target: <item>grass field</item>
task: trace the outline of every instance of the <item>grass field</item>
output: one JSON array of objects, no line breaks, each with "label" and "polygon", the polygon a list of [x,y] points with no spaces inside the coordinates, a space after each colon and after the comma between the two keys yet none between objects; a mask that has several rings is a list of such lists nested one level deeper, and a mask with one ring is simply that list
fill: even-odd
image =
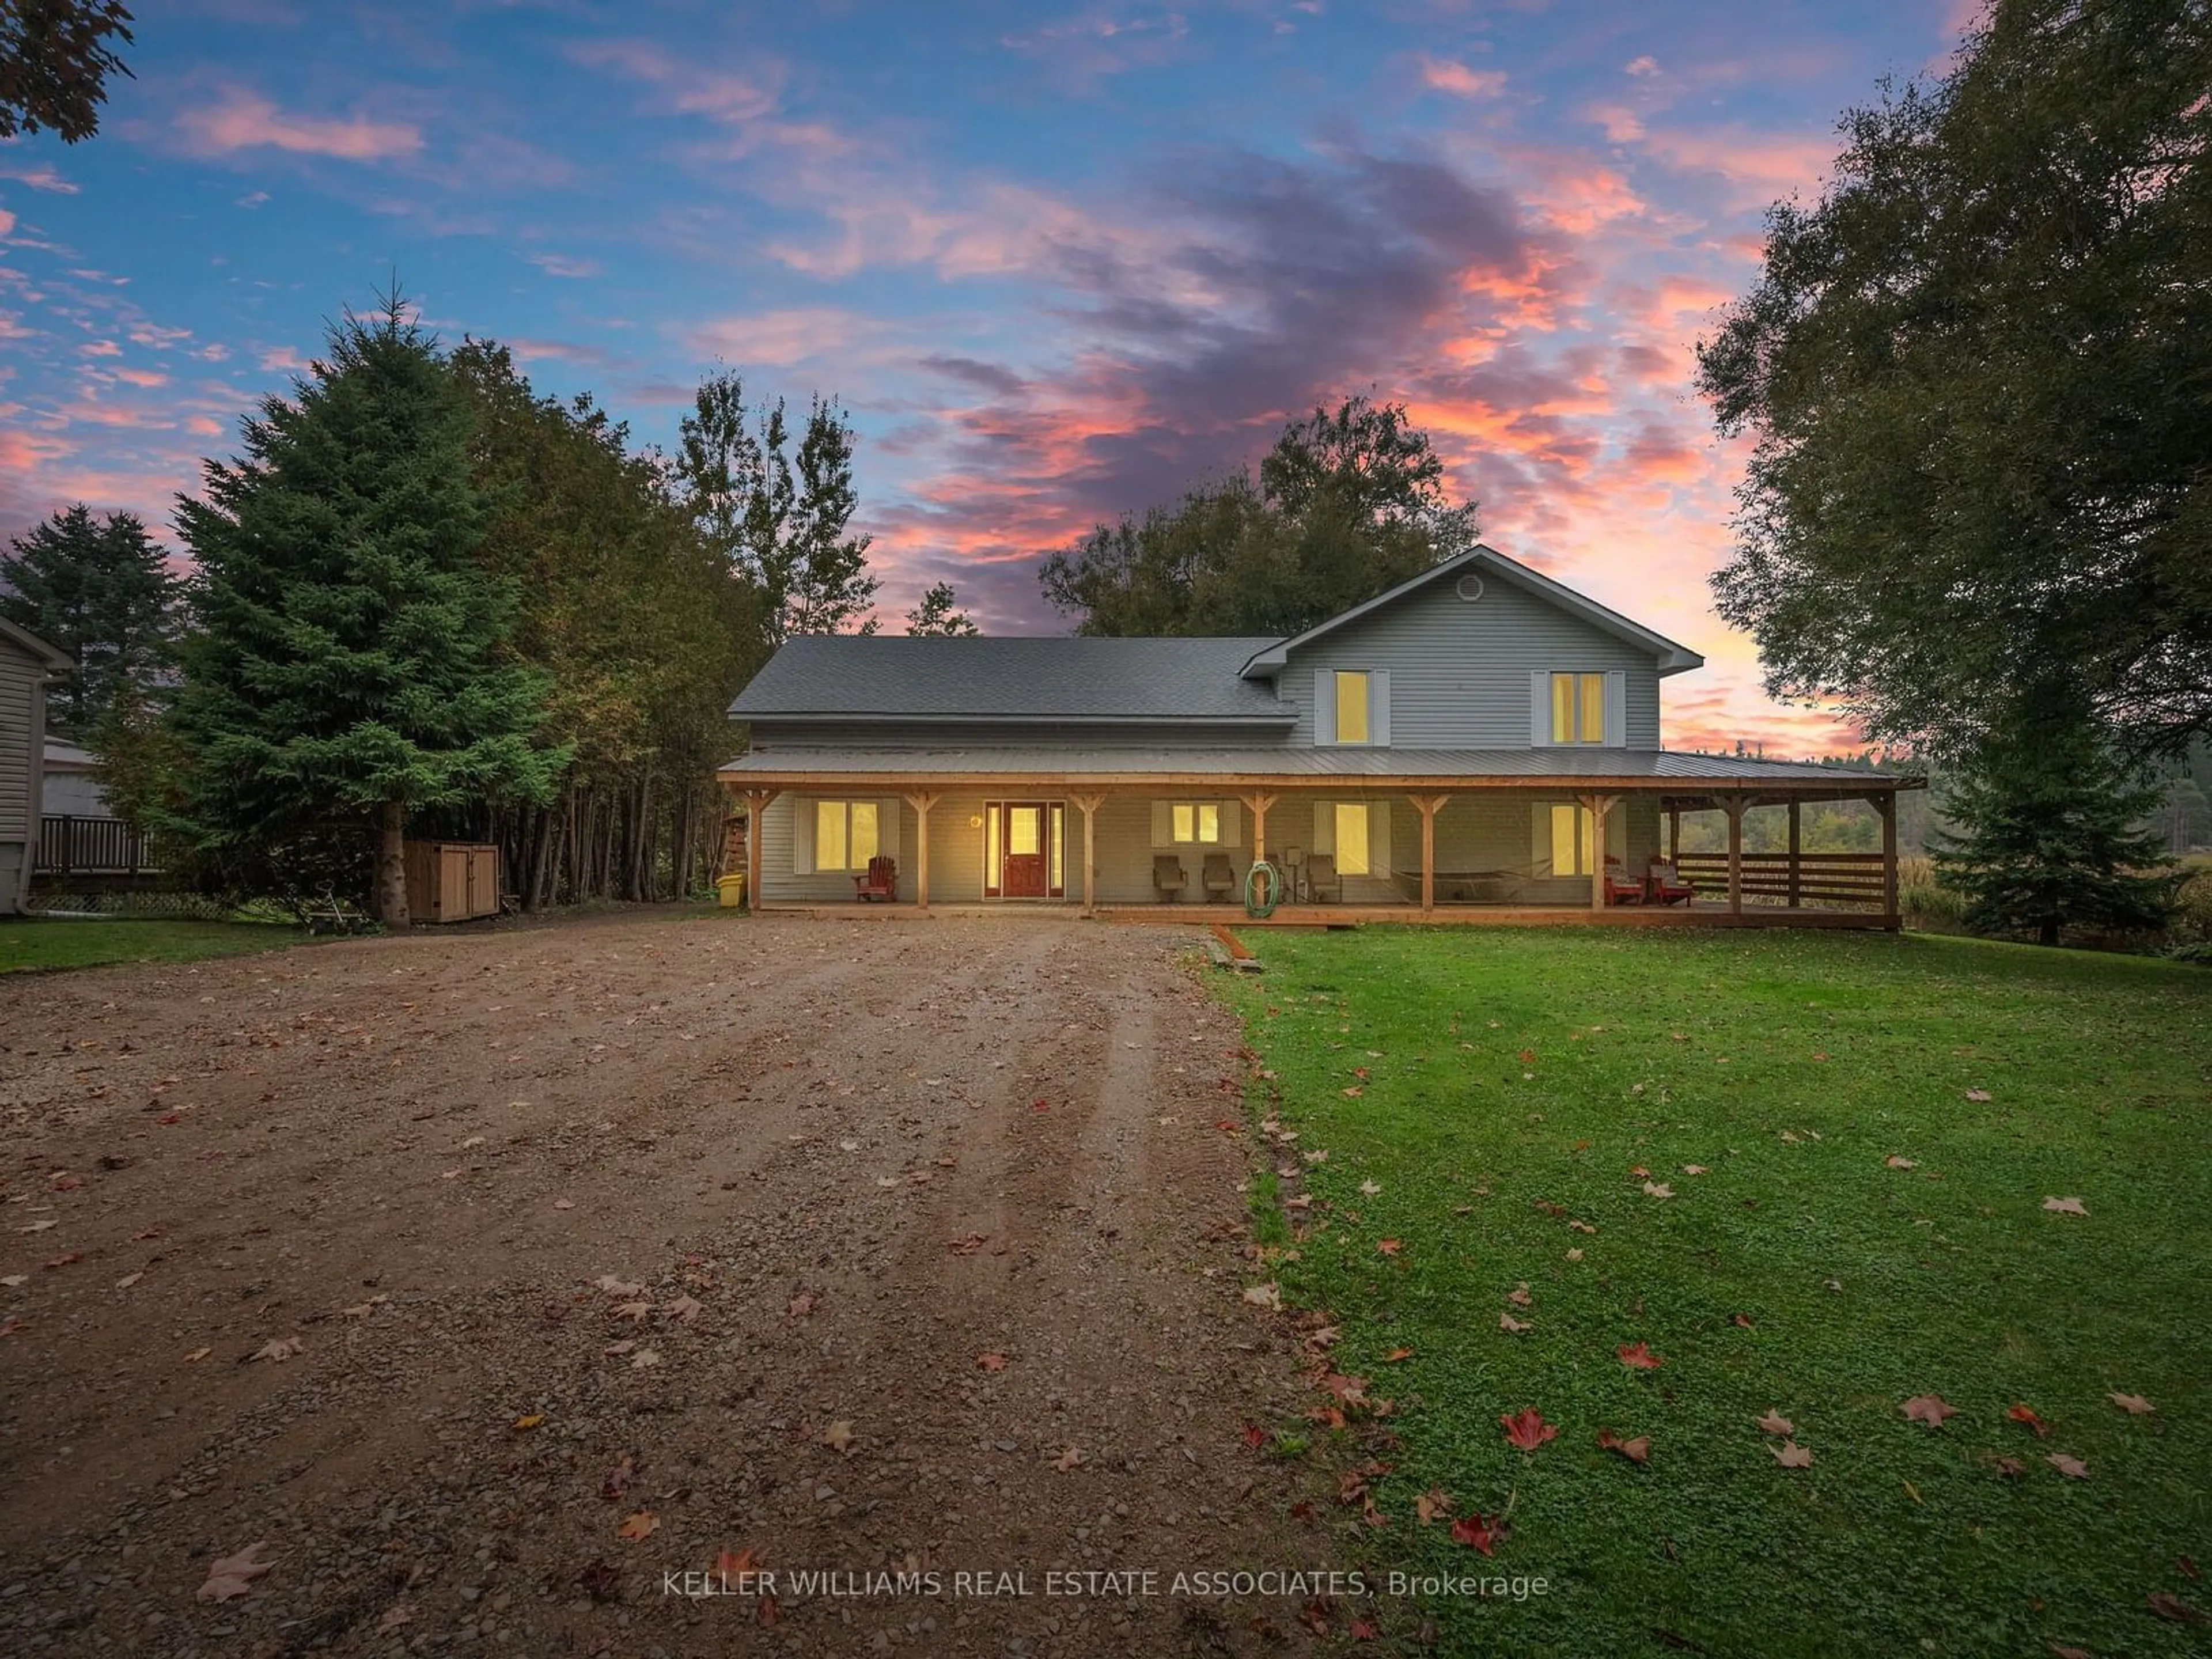
[{"label": "grass field", "polygon": [[[1329,1515],[1370,1568],[1544,1576],[1550,1593],[1520,1602],[1445,1596],[1427,1602],[1443,1653],[1809,1655],[2204,1654],[2212,1628],[2178,1621],[2212,1599],[2191,1567],[2212,1559],[2212,973],[2153,962],[1911,937],[1582,929],[1372,929],[1263,938],[1264,975],[1218,981],[1248,1018],[1267,1170],[1255,1184],[1267,1265],[1286,1304],[1340,1328],[1327,1368],[1396,1401],[1388,1418],[1268,1425],[1344,1474],[1368,1461],[1379,1529],[1352,1502]],[[1507,1517],[1492,1559],[1415,1517],[1417,1493],[1448,1493],[1450,1516]],[[1534,1407],[1558,1434],[1530,1453],[1509,1445],[1499,1417]],[[1906,1419],[1903,1402],[1932,1394],[1957,1410],[1940,1428]],[[1600,1431],[1650,1440],[1646,1465],[1601,1448]],[[1407,1609],[1383,1602],[1384,1639],[1407,1635]],[[1664,1363],[1632,1370],[1618,1355],[1639,1342]],[[2007,1413],[2019,1404],[2049,1425],[2047,1439]],[[1794,1424],[1794,1437],[1760,1430],[1770,1410]],[[2147,1397],[2148,1415],[2121,1410],[2112,1393]],[[1778,1449],[1809,1449],[1810,1467],[1784,1467]],[[2063,1475],[2049,1455],[2081,1460],[2087,1479]]]},{"label": "grass field", "polygon": [[305,936],[294,928],[274,924],[173,920],[84,920],[32,918],[0,921],[0,973],[36,969],[71,969],[122,963],[181,962],[268,950],[302,942]]}]

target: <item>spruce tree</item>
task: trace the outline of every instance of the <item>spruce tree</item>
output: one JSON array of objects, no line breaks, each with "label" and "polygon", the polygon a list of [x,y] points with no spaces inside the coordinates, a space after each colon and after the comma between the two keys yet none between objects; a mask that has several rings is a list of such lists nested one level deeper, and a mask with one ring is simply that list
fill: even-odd
[{"label": "spruce tree", "polygon": [[33,632],[73,659],[74,672],[48,691],[48,720],[56,734],[89,739],[127,690],[142,695],[157,686],[174,662],[173,626],[179,585],[140,520],[125,511],[98,516],[81,503],[57,513],[12,543],[13,553],[0,556],[0,616]]},{"label": "spruce tree", "polygon": [[201,566],[195,597],[200,630],[190,643],[175,725],[188,755],[182,812],[200,849],[221,858],[351,821],[375,835],[374,911],[389,926],[408,921],[402,842],[410,811],[485,801],[548,799],[568,756],[532,744],[546,690],[542,678],[507,659],[518,595],[476,562],[492,505],[471,480],[469,409],[436,346],[394,297],[370,320],[349,316],[330,331],[327,356],[288,399],[271,396],[243,426],[244,459],[206,465],[206,501],[179,500],[179,526]]},{"label": "spruce tree", "polygon": [[2128,930],[2160,927],[2170,914],[2174,882],[2155,833],[2144,826],[2162,793],[2120,761],[2078,693],[2046,683],[2033,689],[1985,738],[1953,781],[1942,808],[1957,829],[1938,836],[1933,850],[1938,882],[1966,896],[1966,924],[1978,932],[2032,937],[2054,946],[2068,926]]}]

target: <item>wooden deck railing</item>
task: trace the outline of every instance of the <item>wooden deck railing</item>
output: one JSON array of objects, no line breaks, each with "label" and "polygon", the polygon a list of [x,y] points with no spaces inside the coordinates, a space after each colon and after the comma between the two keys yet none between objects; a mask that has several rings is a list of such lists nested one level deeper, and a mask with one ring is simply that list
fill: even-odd
[{"label": "wooden deck railing", "polygon": [[[1741,855],[1741,889],[1747,903],[1883,909],[1886,892],[1884,855],[1880,853],[1746,853]],[[1677,869],[1697,887],[1699,901],[1727,900],[1729,856],[1723,852],[1684,852],[1676,857]]]},{"label": "wooden deck railing", "polygon": [[42,817],[33,867],[34,875],[63,878],[80,876],[134,876],[155,872],[158,867],[149,860],[144,838],[121,820],[110,817],[49,815]]}]

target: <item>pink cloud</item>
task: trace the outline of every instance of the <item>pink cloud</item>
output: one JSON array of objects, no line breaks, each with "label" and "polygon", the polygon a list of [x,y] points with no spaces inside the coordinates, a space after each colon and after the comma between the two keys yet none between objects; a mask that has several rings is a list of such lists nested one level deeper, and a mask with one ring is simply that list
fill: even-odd
[{"label": "pink cloud", "polygon": [[131,368],[118,368],[112,372],[116,378],[133,386],[149,388],[161,386],[167,384],[168,375],[156,371]]},{"label": "pink cloud", "polygon": [[1643,153],[1679,172],[1712,173],[1741,188],[1739,198],[1747,204],[1769,201],[1803,190],[1813,190],[1832,166],[1839,141],[1829,137],[1758,131],[1738,125],[1703,131],[1660,130],[1639,132]]},{"label": "pink cloud", "polygon": [[701,66],[643,41],[600,41],[576,45],[568,51],[573,60],[589,67],[610,69],[662,88],[671,94],[668,106],[675,111],[729,124],[750,122],[772,114],[779,106],[784,73],[781,64],[768,61],[760,75],[743,75]]},{"label": "pink cloud", "polygon": [[529,255],[529,261],[553,277],[568,279],[592,278],[602,273],[602,267],[596,262],[550,252],[540,252]]},{"label": "pink cloud", "polygon": [[0,237],[5,237],[11,234],[17,222],[15,216],[4,209],[0,209]]},{"label": "pink cloud", "polygon": [[369,161],[415,155],[424,148],[422,129],[410,123],[374,120],[362,115],[331,118],[284,112],[269,99],[240,88],[227,88],[214,106],[185,110],[176,121],[195,154],[222,155],[268,147],[290,153],[358,161]]},{"label": "pink cloud", "polygon": [[1507,82],[1507,76],[1501,70],[1476,70],[1455,59],[1439,58],[1423,54],[1418,58],[1422,82],[1429,88],[1462,97],[1494,97],[1503,91]]},{"label": "pink cloud", "polygon": [[78,193],[79,186],[63,177],[48,163],[11,162],[0,160],[0,178],[22,184],[33,189],[55,193],[72,195]]},{"label": "pink cloud", "polygon": [[198,436],[220,436],[224,429],[221,422],[211,417],[204,416],[192,416],[185,423],[186,431]]}]

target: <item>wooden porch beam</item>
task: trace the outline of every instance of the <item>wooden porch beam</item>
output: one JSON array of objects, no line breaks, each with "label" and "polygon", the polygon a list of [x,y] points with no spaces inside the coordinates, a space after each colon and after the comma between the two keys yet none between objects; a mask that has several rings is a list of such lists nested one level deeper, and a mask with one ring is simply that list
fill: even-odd
[{"label": "wooden porch beam", "polygon": [[1881,820],[1884,925],[1887,931],[1901,932],[1901,916],[1899,900],[1899,842],[1895,792],[1887,791],[1869,798]]},{"label": "wooden porch beam", "polygon": [[1096,834],[1097,815],[1108,798],[1104,792],[1073,794],[1069,799],[1084,812],[1084,855],[1082,915],[1087,918],[1095,915]]},{"label": "wooden porch beam", "polygon": [[1267,812],[1279,798],[1277,793],[1255,792],[1242,794],[1239,798],[1253,816],[1252,859],[1255,864],[1264,860]]},{"label": "wooden porch beam", "polygon": [[1606,817],[1620,798],[1612,794],[1590,793],[1577,798],[1583,808],[1591,813],[1593,821],[1591,888],[1590,908],[1601,912],[1606,906],[1605,869],[1607,854],[1606,837]]},{"label": "wooden porch beam", "polygon": [[746,835],[746,900],[749,909],[756,915],[759,915],[763,902],[760,883],[764,815],[768,806],[781,792],[773,788],[748,790],[743,794],[748,808]]},{"label": "wooden porch beam", "polygon": [[916,812],[918,820],[916,860],[916,907],[918,911],[927,912],[929,903],[929,811],[942,798],[939,793],[906,793],[902,798]]},{"label": "wooden porch beam", "polygon": [[1741,918],[1743,909],[1742,874],[1742,817],[1747,804],[1746,798],[1739,793],[1722,797],[1721,805],[1728,821],[1728,890],[1730,915]]},{"label": "wooden porch beam", "polygon": [[1435,907],[1435,817],[1450,799],[1445,794],[1428,795],[1415,794],[1408,797],[1421,818],[1422,852],[1421,909],[1425,917],[1432,917]]},{"label": "wooden porch beam", "polygon": [[1802,885],[1801,835],[1801,804],[1793,799],[1787,804],[1787,904],[1791,909],[1801,908]]}]

